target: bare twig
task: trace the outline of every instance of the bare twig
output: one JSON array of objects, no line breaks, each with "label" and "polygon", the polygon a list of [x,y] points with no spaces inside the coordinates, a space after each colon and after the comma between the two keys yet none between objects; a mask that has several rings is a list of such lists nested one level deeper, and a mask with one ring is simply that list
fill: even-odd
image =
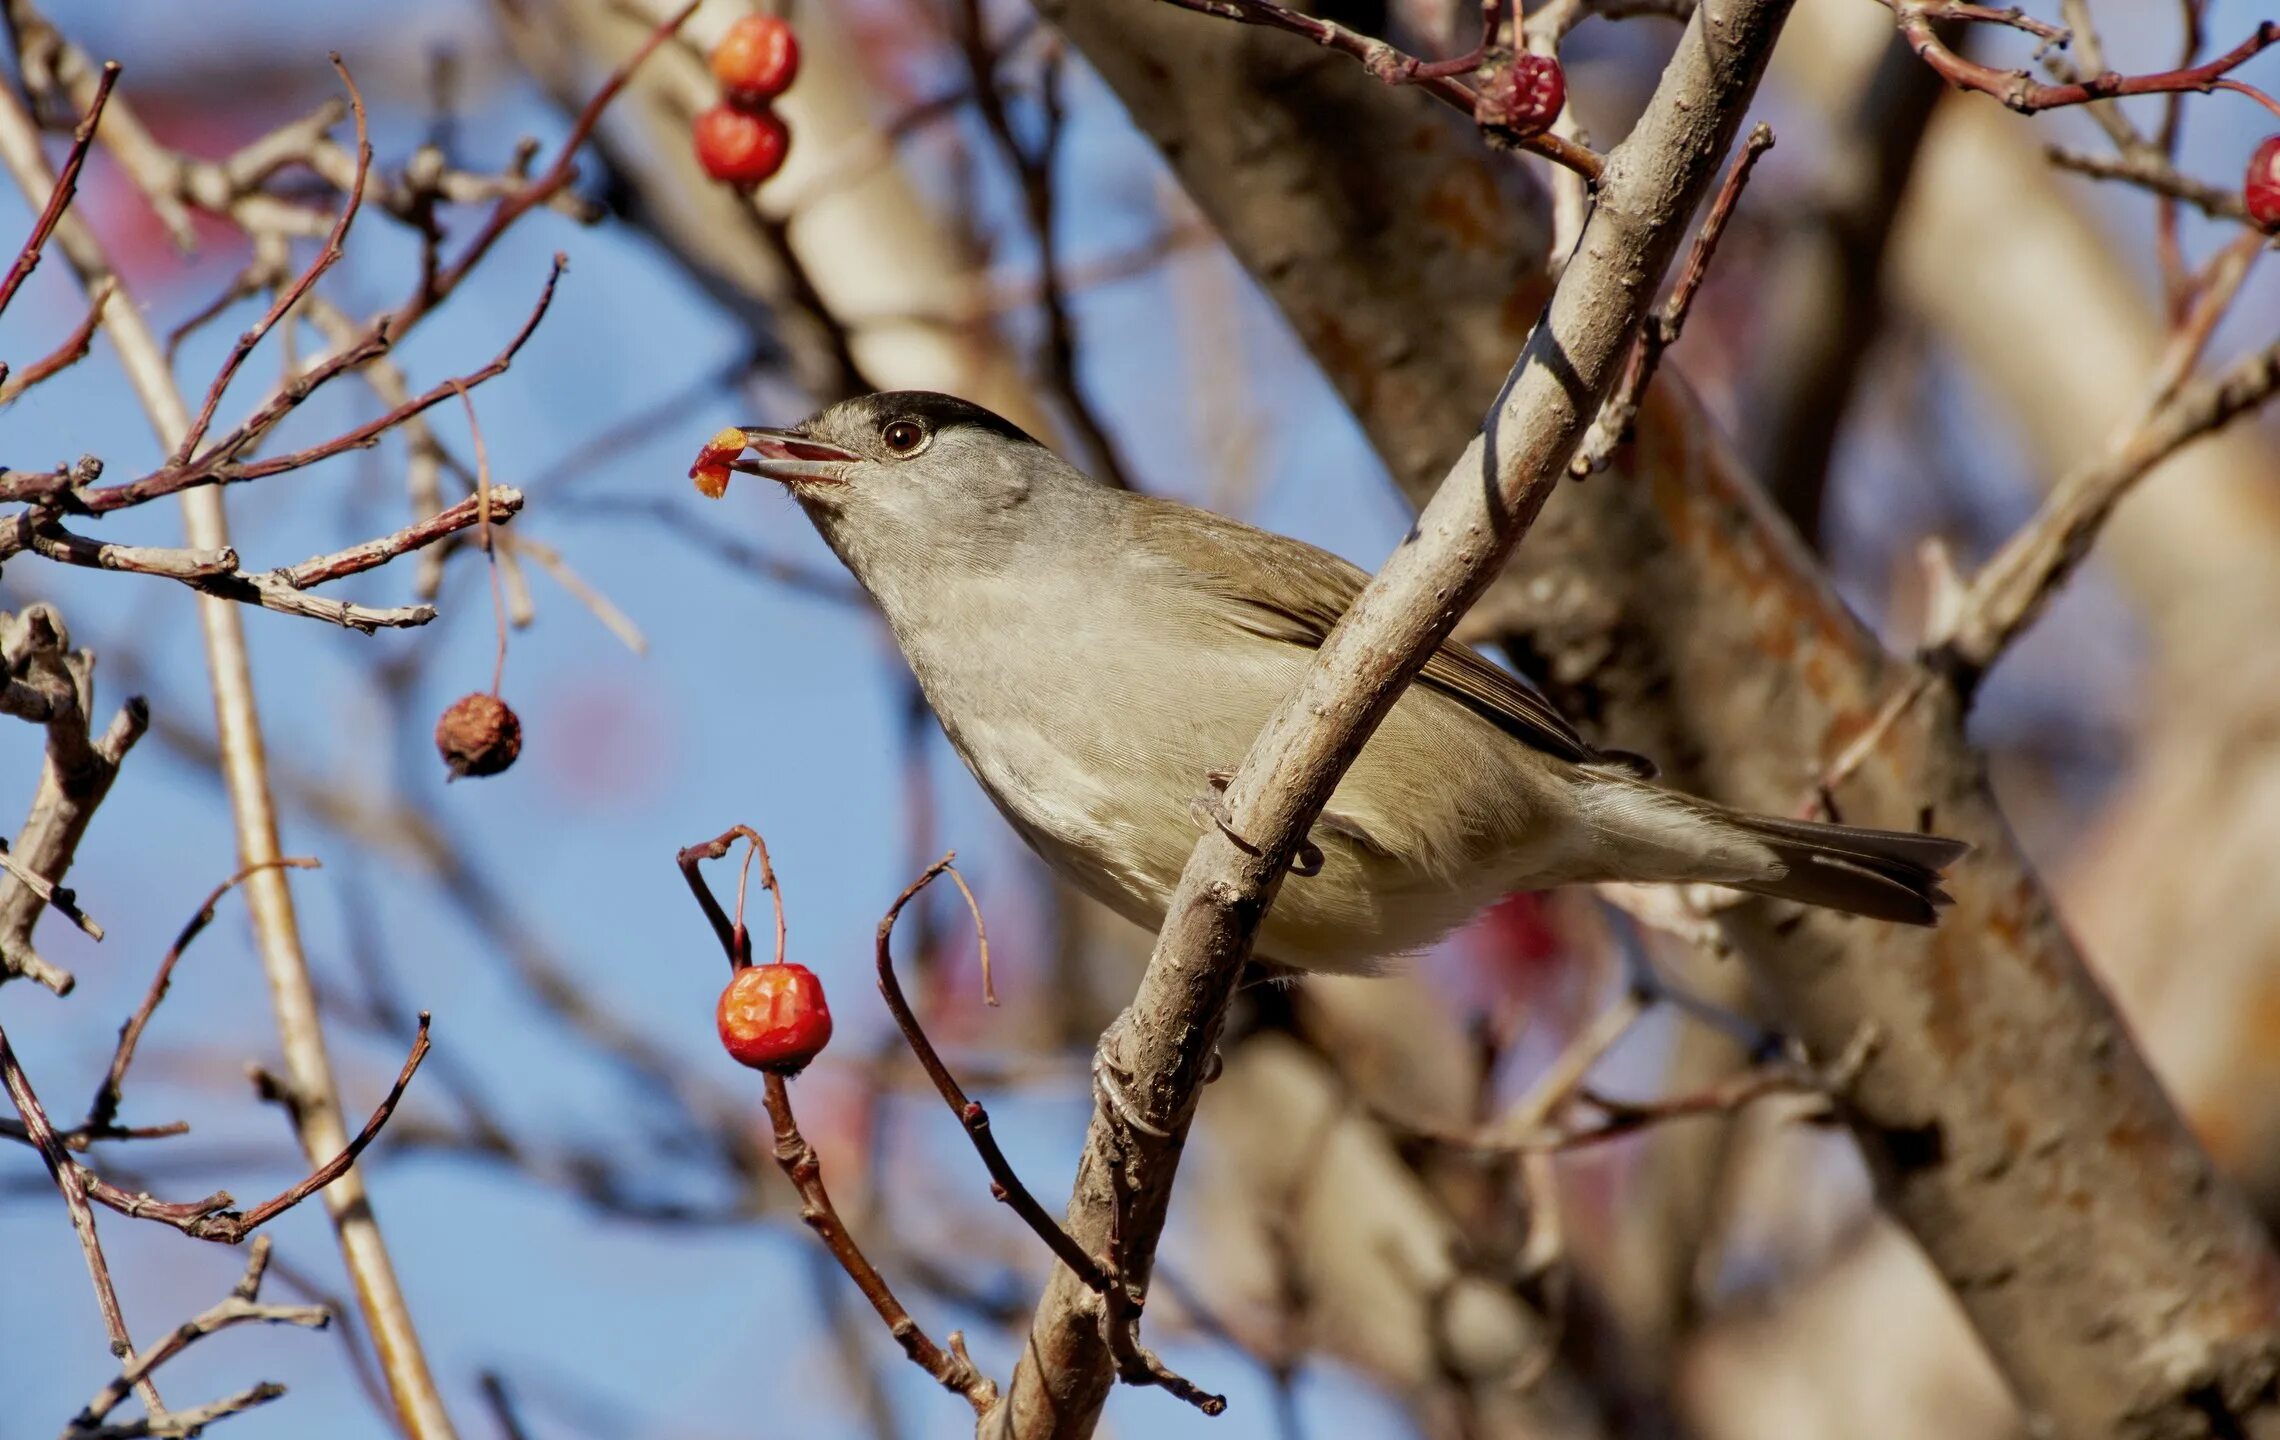
[{"label": "bare twig", "polygon": [[[251,462],[230,459],[271,429],[317,387],[385,349],[389,333],[381,323],[357,345],[338,351],[281,391],[254,416],[183,465],[167,465],[130,483],[80,490],[73,507],[96,516],[201,487],[244,482],[310,466],[325,458],[372,445],[386,433],[465,390],[505,373],[546,314],[567,260],[558,253],[536,301],[520,328],[486,366],[440,384],[373,419],[318,444],[284,455]],[[50,479],[44,483],[0,484],[0,501],[48,502],[69,488]]]},{"label": "bare twig", "polygon": [[[57,1137],[6,1036],[0,1030],[0,1077],[33,1144],[38,1148],[64,1201],[89,1271],[113,1354],[122,1359],[134,1354],[134,1346],[98,1236],[83,1174]],[[164,1412],[156,1387],[138,1375],[137,1382],[144,1401],[154,1415]]]},{"label": "bare twig", "polygon": [[[484,522],[481,499],[472,496],[393,534],[270,572],[279,582],[295,589],[309,589],[382,566],[397,558],[422,549]],[[526,499],[520,490],[495,486],[488,491],[490,523],[503,524],[521,511]]]},{"label": "bare twig", "polygon": [[[124,1190],[75,1160],[69,1162],[84,1183],[89,1198],[130,1217],[158,1221],[197,1239],[230,1245],[239,1244],[262,1225],[341,1180],[390,1119],[429,1049],[429,1015],[422,1011],[411,1050],[395,1082],[359,1132],[336,1153],[277,1195],[243,1212],[234,1209],[234,1197],[222,1190],[195,1202],[168,1202]],[[292,1110],[298,1128],[307,1124],[295,1095]]]},{"label": "bare twig", "polygon": [[2180,389],[2123,442],[2055,486],[2043,506],[1981,570],[1971,586],[1954,629],[1933,648],[1935,666],[1969,687],[2035,619],[2087,556],[2099,531],[2132,486],[2177,450],[2254,411],[2280,390],[2280,343],[2246,356],[2220,373]]},{"label": "bare twig", "polygon": [[423,277],[420,287],[390,318],[389,330],[399,335],[456,288],[507,231],[525,213],[566,189],[576,176],[575,158],[610,104],[641,64],[694,14],[701,0],[691,0],[657,26],[625,62],[616,68],[579,113],[549,168],[502,197],[474,236],[451,264]]},{"label": "bare twig", "polygon": [[1596,1113],[1587,1120],[1559,1120],[1549,1111],[1518,1128],[1507,1117],[1484,1129],[1462,1132],[1421,1128],[1389,1114],[1380,1117],[1406,1133],[1446,1148],[1478,1154],[1547,1155],[1594,1147],[1675,1121],[1728,1113],[1775,1095],[1841,1097],[1857,1078],[1874,1049],[1875,1032],[1864,1029],[1846,1051],[1826,1067],[1793,1056],[1743,1069],[1686,1094],[1646,1101],[1626,1101],[1593,1089],[1581,1074],[1574,1075],[1555,1108],[1581,1105]]},{"label": "bare twig", "polygon": [[111,1131],[121,1102],[122,1087],[144,1029],[168,992],[174,968],[191,943],[212,923],[221,898],[257,870],[278,866],[318,869],[319,861],[306,857],[281,857],[258,866],[242,869],[215,887],[178,934],[159,965],[139,1007],[121,1027],[113,1057],[90,1105],[85,1128],[92,1134],[104,1135]]},{"label": "bare twig", "polygon": [[[948,1335],[947,1347],[937,1344],[921,1329],[847,1229],[823,1181],[820,1159],[798,1128],[784,1076],[770,1071],[765,1077],[765,1098],[775,1137],[774,1158],[801,1198],[801,1216],[867,1299],[907,1356],[947,1389],[965,1398],[979,1416],[996,1401],[997,1385],[974,1366],[958,1331]],[[776,900],[778,962],[786,944],[781,895],[759,834],[748,826],[738,825],[709,841],[680,849],[675,859],[734,971],[750,965],[750,938],[742,919],[744,883],[740,880],[737,914],[733,919],[723,910],[702,877],[700,862],[725,856],[738,838],[748,841],[747,869],[755,856],[762,866],[762,884]]]},{"label": "bare twig", "polygon": [[[235,550],[226,547],[215,550],[129,546],[99,541],[64,530],[59,523],[43,520],[41,511],[25,511],[0,524],[0,550],[22,548],[62,564],[169,578],[213,597],[320,620],[369,633],[381,628],[425,625],[434,619],[437,611],[430,605],[376,608],[306,594],[273,574],[243,574]],[[357,548],[361,550],[389,543],[382,539]]]},{"label": "bare twig", "polygon": [[155,1406],[146,1420],[112,1427],[104,1422],[129,1393],[145,1385],[153,1372],[194,1343],[220,1331],[245,1323],[288,1324],[313,1329],[326,1328],[330,1315],[322,1306],[261,1304],[258,1297],[269,1253],[268,1237],[259,1238],[249,1256],[246,1271],[229,1296],[173,1330],[168,1336],[134,1358],[66,1425],[60,1440],[100,1440],[105,1437],[154,1436],[195,1436],[204,1425],[283,1395],[283,1386],[265,1383],[211,1404],[165,1416]]},{"label": "bare twig", "polygon": [[2232,50],[2204,64],[2133,76],[2108,71],[2066,84],[2038,84],[2026,70],[2004,70],[1969,60],[1946,45],[1935,27],[1949,6],[1923,4],[1915,0],[1884,0],[1892,7],[1900,35],[1919,56],[1953,86],[1993,96],[2015,111],[2028,113],[2133,95],[2210,91],[2226,75],[2280,40],[2280,21],[2267,20]]},{"label": "bare twig", "polygon": [[169,465],[181,468],[196,453],[224,393],[248,357],[275,325],[290,313],[322,275],[344,257],[343,242],[361,206],[373,156],[362,93],[337,52],[329,58],[349,95],[356,133],[356,169],[339,214],[319,253],[292,283],[283,289],[268,311],[253,326],[240,334],[212,381],[202,404],[175,449]]},{"label": "bare twig", "polygon": [[78,177],[98,128],[102,113],[122,68],[115,62],[105,63],[85,115],[74,131],[73,141],[47,201],[5,278],[0,280],[0,312],[5,310],[19,287],[39,263],[46,241],[75,195]]},{"label": "bare twig", "polygon": [[1628,439],[1637,418],[1641,397],[1657,370],[1664,352],[1680,338],[1689,309],[1705,277],[1723,232],[1759,157],[1776,143],[1770,126],[1761,122],[1753,128],[1718,191],[1661,313],[1649,317],[1642,325],[1621,381],[1599,414],[1568,470],[1579,480],[1606,468],[1616,450]]},{"label": "bare twig", "polygon": [[790,1106],[786,1080],[772,1072],[765,1077],[766,1102],[775,1133],[775,1157],[801,1198],[801,1218],[817,1235],[873,1307],[907,1356],[947,1389],[965,1398],[979,1416],[996,1402],[997,1384],[975,1367],[957,1330],[949,1333],[946,1347],[935,1344],[915,1322],[844,1226],[823,1182],[819,1158],[800,1132]]},{"label": "bare twig", "polygon": [[[1439,64],[1411,56],[1385,41],[1361,34],[1343,25],[1263,0],[1162,0],[1179,8],[1239,23],[1277,29],[1355,58],[1371,76],[1389,85],[1412,85],[1470,118],[1476,113],[1474,92]],[[1516,145],[1575,171],[1596,186],[1602,178],[1605,160],[1588,148],[1548,132],[1516,139]],[[1476,56],[1463,57],[1467,70],[1479,63]]]},{"label": "bare twig", "polygon": [[0,383],[0,407],[10,404],[34,387],[81,360],[88,354],[104,308],[113,294],[113,286],[98,286],[89,300],[82,318],[66,338],[46,355],[21,371],[8,373],[5,383]]},{"label": "bare twig", "polygon": [[0,980],[19,973],[61,994],[71,989],[71,975],[42,959],[31,940],[38,918],[51,900],[61,899],[65,912],[86,927],[72,894],[61,884],[95,811],[106,796],[125,754],[148,727],[148,710],[139,697],[130,698],[99,738],[90,733],[88,717],[93,705],[93,659],[86,652],[73,650],[60,617],[46,605],[35,605],[14,616],[0,616],[0,650],[11,678],[0,694],[0,708],[47,727],[46,758],[25,824],[8,850],[8,884],[0,886]]},{"label": "bare twig", "polygon": [[1063,1265],[1104,1300],[1110,1345],[1118,1356],[1120,1374],[1129,1383],[1159,1386],[1211,1416],[1225,1411],[1225,1397],[1206,1392],[1167,1367],[1137,1340],[1145,1292],[1124,1282],[1115,1262],[1094,1259],[1050,1214],[1021,1181],[992,1133],[986,1108],[969,1098],[946,1066],[908,1002],[893,968],[890,938],[903,907],[935,879],[947,872],[967,897],[986,964],[987,944],[979,910],[954,866],[955,851],[933,863],[899,895],[878,926],[875,950],[880,991],[920,1066],[962,1126],[992,1179],[991,1196],[1012,1209]]},{"label": "bare twig", "polygon": [[2163,198],[2186,202],[2213,218],[2247,222],[2246,208],[2237,190],[2209,184],[2186,175],[2157,154],[2091,155],[2053,144],[2045,148],[2045,156],[2054,166],[2096,179],[2114,180],[2137,185]]}]

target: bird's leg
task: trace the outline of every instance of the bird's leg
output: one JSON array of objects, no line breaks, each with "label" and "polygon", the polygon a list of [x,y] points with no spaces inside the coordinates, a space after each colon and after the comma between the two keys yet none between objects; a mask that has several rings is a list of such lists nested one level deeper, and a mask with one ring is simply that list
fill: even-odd
[{"label": "bird's leg", "polygon": [[[1232,770],[1208,770],[1205,777],[1211,793],[1195,797],[1190,803],[1190,813],[1199,826],[1210,823],[1247,854],[1257,855],[1259,849],[1234,829],[1226,813],[1225,792],[1233,776]],[[1321,874],[1325,861],[1322,850],[1309,838],[1300,842],[1291,862],[1290,873],[1303,878]]]}]

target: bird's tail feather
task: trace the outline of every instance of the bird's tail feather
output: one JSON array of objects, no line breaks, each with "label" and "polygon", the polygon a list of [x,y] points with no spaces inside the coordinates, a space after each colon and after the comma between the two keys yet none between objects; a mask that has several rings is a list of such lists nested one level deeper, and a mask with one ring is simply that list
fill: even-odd
[{"label": "bird's tail feather", "polygon": [[1721,816],[1772,851],[1784,869],[1771,878],[1736,883],[1735,887],[1753,893],[1899,923],[1926,926],[1937,924],[1938,908],[1953,902],[1941,887],[1941,872],[1971,850],[1967,843],[1935,835],[1877,830],[1722,810]]}]

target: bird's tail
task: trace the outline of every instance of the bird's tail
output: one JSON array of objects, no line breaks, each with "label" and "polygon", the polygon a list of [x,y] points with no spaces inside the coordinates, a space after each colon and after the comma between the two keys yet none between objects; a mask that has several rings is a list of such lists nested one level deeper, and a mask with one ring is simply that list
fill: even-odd
[{"label": "bird's tail", "polygon": [[1952,902],[1941,886],[1941,872],[1969,852],[1969,844],[1939,836],[1826,824],[1737,811],[1623,776],[1605,775],[1592,795],[1594,828],[1605,838],[1619,838],[1621,859],[1612,868],[1621,879],[1718,883],[1748,892],[1893,922],[1924,926],[1936,925],[1938,908]]},{"label": "bird's tail", "polygon": [[1941,887],[1941,872],[1970,851],[1968,843],[1929,834],[1886,831],[1727,811],[1721,816],[1773,851],[1782,868],[1774,875],[1734,887],[1758,894],[1904,924],[1930,926],[1937,923],[1938,909],[1953,902]]}]

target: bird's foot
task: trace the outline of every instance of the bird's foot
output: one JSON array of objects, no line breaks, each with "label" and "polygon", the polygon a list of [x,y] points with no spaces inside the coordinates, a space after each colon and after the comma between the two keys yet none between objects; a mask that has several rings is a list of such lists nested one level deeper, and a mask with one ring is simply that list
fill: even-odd
[{"label": "bird's foot", "polygon": [[[1246,854],[1257,855],[1260,849],[1240,834],[1233,826],[1227,813],[1225,793],[1234,773],[1227,770],[1206,771],[1210,793],[1193,798],[1190,803],[1190,815],[1200,827],[1207,824],[1215,827]],[[1303,878],[1320,875],[1325,863],[1323,851],[1309,838],[1301,841],[1293,856],[1289,873]]]},{"label": "bird's foot", "polygon": [[1125,1092],[1132,1075],[1121,1059],[1124,1039],[1131,1025],[1131,1010],[1125,1009],[1104,1031],[1093,1058],[1092,1077],[1096,1102],[1132,1131],[1160,1140],[1169,1140],[1169,1132],[1146,1118]]}]

